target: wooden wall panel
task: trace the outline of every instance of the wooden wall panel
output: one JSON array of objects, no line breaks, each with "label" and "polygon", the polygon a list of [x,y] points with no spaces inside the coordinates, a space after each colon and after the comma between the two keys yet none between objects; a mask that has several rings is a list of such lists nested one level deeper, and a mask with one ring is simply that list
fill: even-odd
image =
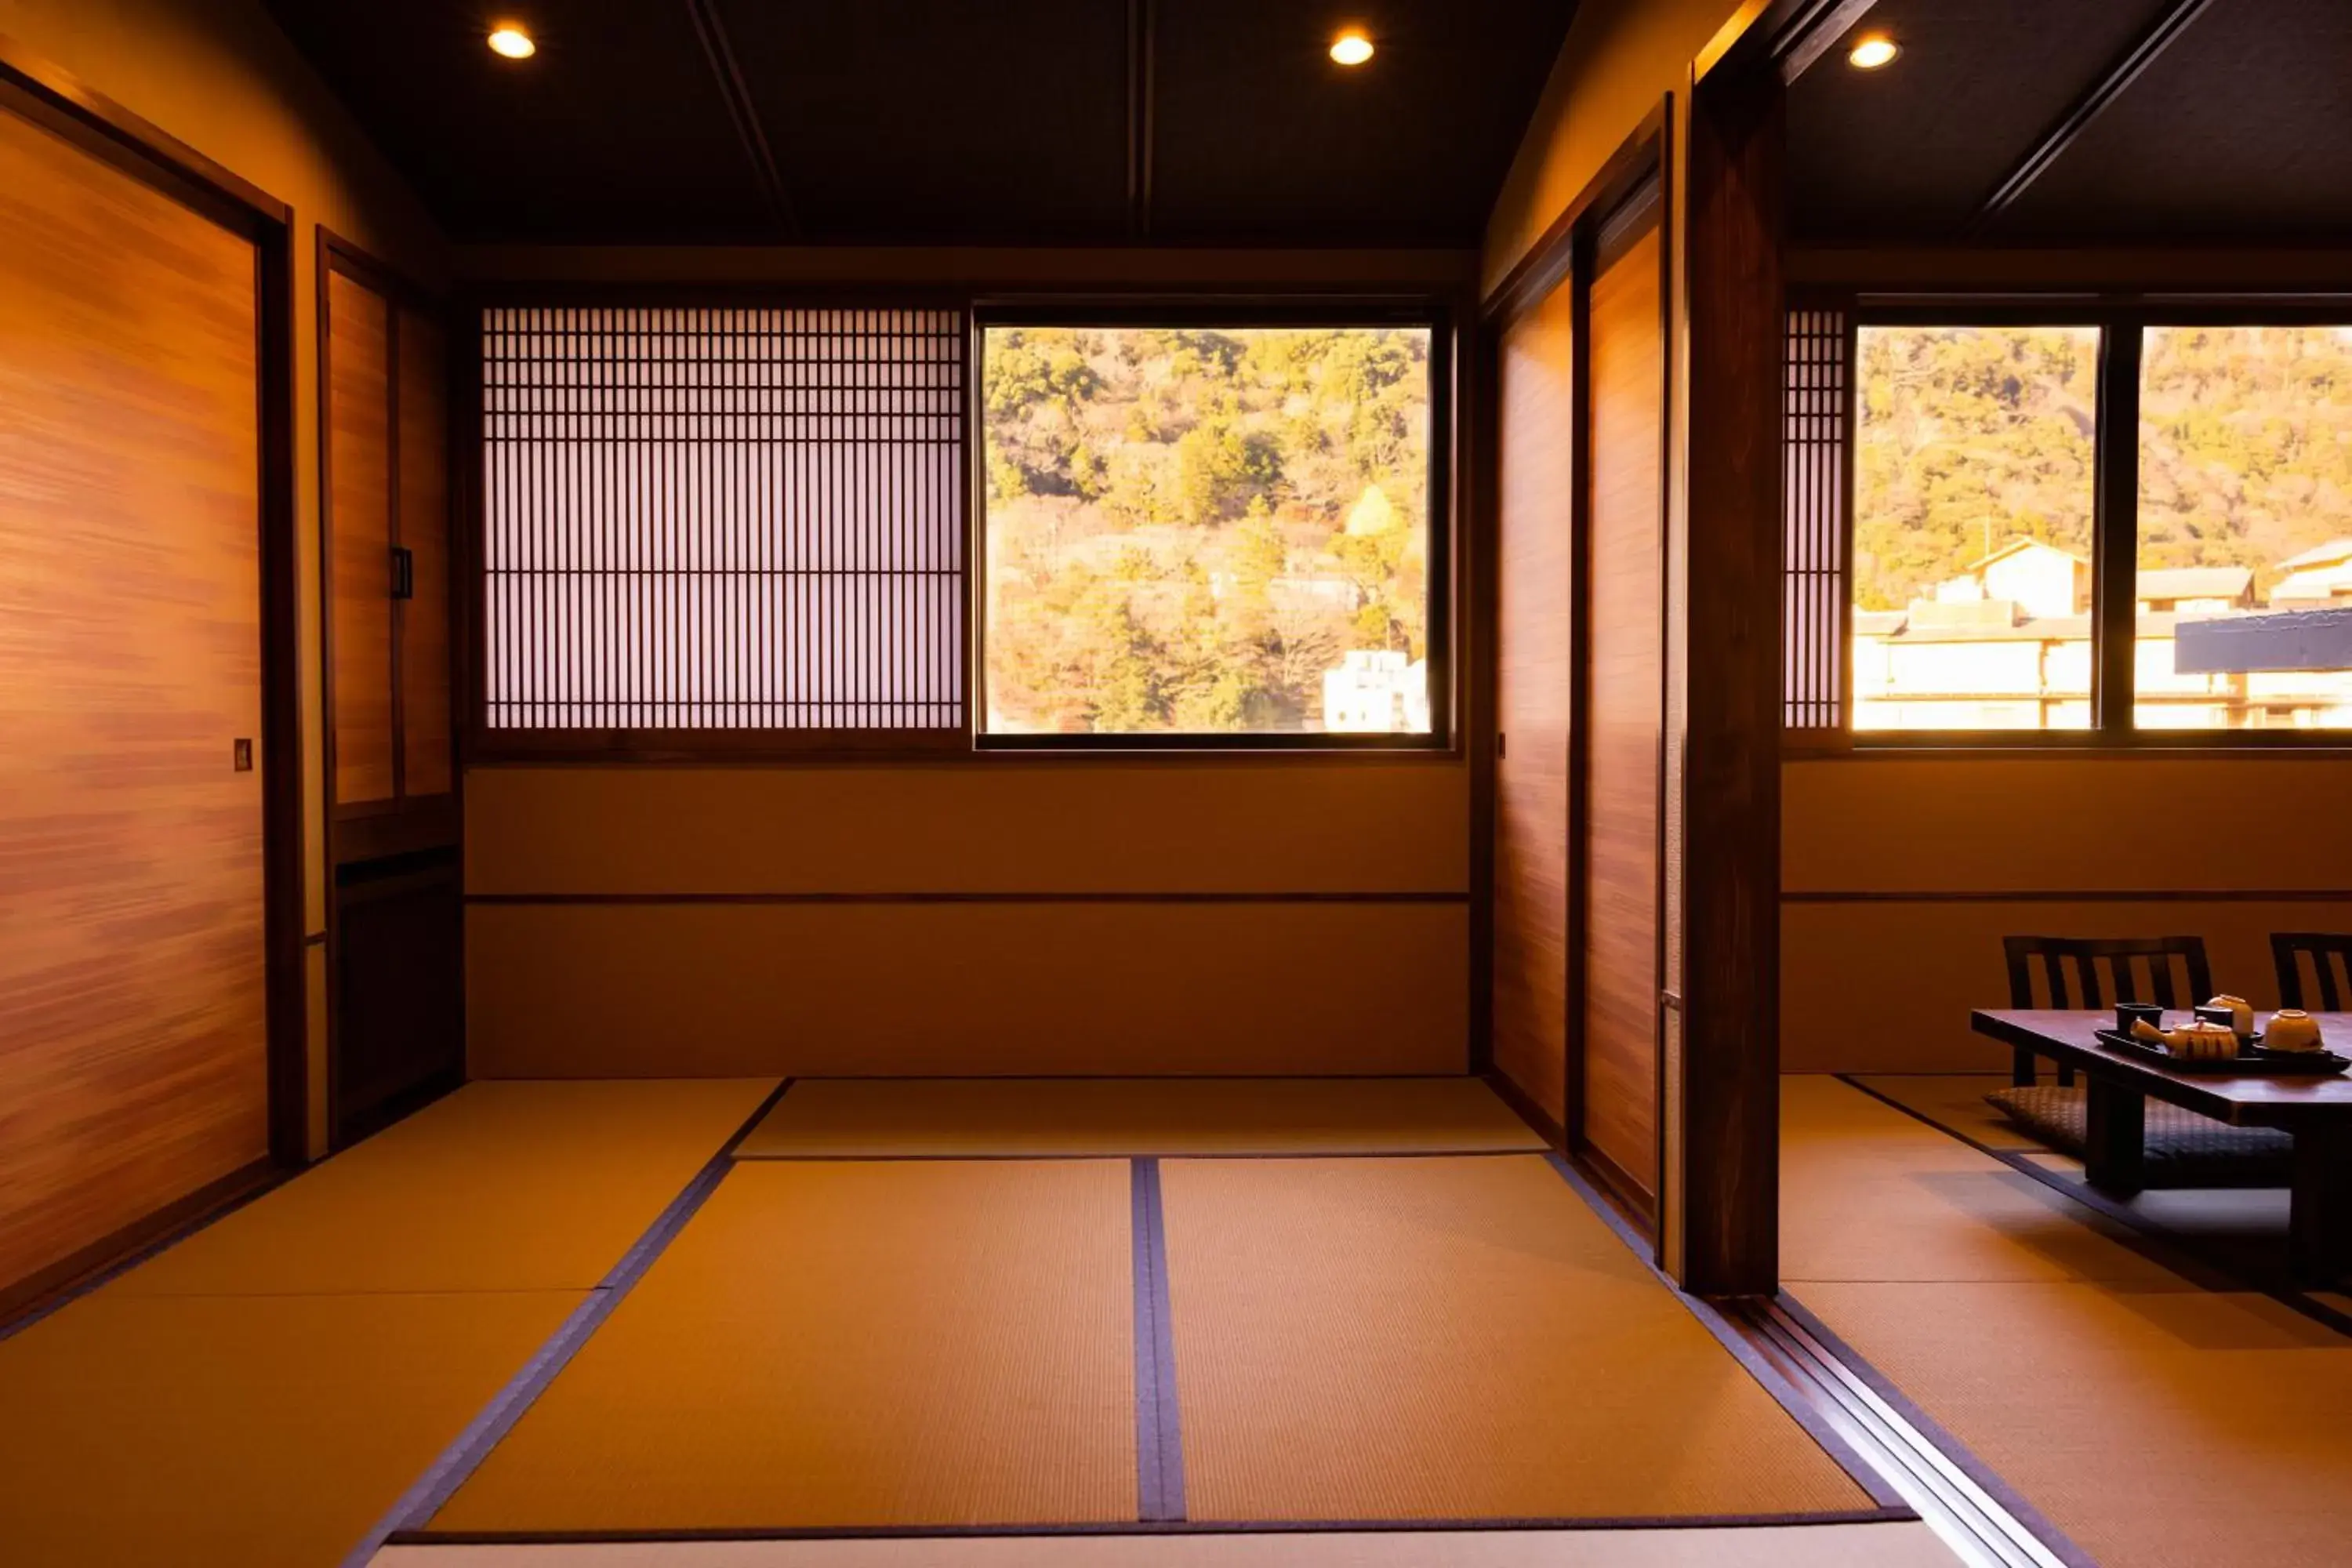
[{"label": "wooden wall panel", "polygon": [[2239,753],[2210,756],[1953,756],[1844,759],[1783,765],[1783,884],[1790,891],[2352,890],[2352,759]]},{"label": "wooden wall panel", "polygon": [[1447,760],[1171,759],[1143,763],[992,758],[938,766],[768,768],[469,768],[466,783],[467,888],[470,894],[718,894],[803,892],[1396,892],[1467,893],[1467,769]]},{"label": "wooden wall panel", "polygon": [[1539,1110],[1567,1123],[1569,974],[1569,789],[1571,659],[1574,392],[1572,287],[1564,283],[1501,335],[1496,710],[1506,749],[1496,768],[1493,1062]]},{"label": "wooden wall panel", "polygon": [[2011,1053],[1972,1034],[1969,1010],[2009,1004],[2000,939],[2010,933],[2116,937],[2190,934],[2205,938],[2217,987],[2267,1007],[2276,1005],[2277,989],[2267,937],[2274,930],[2352,930],[2352,898],[2327,900],[2063,900],[1791,903],[1784,906],[1781,1018],[1783,1071],[2007,1072]]},{"label": "wooden wall panel", "polygon": [[475,1077],[737,1076],[775,1074],[1457,1073],[1466,1066],[1467,907],[1461,904],[1153,904],[1055,903],[475,905],[467,912],[468,1067]]},{"label": "wooden wall panel", "polygon": [[1589,668],[1586,713],[1589,728],[1585,1014],[1582,1124],[1585,1139],[1635,1183],[1654,1192],[1657,1161],[1658,854],[1663,630],[1661,550],[1664,373],[1659,236],[1654,228],[1625,248],[1593,281],[1590,308],[1591,513]]},{"label": "wooden wall panel", "polygon": [[413,596],[400,605],[400,730],[403,745],[403,794],[411,798],[449,794],[452,787],[450,548],[445,348],[440,327],[415,310],[403,309],[397,318],[399,500],[398,542],[413,553]]},{"label": "wooden wall panel", "polygon": [[24,121],[0,111],[0,1287],[39,1272],[268,1154],[262,771],[233,772],[233,742],[261,735],[257,264],[253,246]]},{"label": "wooden wall panel", "polygon": [[[2037,756],[1863,757],[1783,764],[1782,1067],[1792,1071],[2006,1070],[2007,1054],[1970,1034],[1969,1009],[2007,1003],[2000,939],[2005,934],[2110,936],[2193,934],[2206,938],[2217,984],[2270,1006],[2276,994],[2267,935],[2288,929],[2352,931],[2352,761],[2314,756]],[[1866,1027],[1823,1028],[1831,1016],[1868,1018]]]},{"label": "wooden wall panel", "polygon": [[331,557],[333,796],[339,806],[391,800],[395,791],[394,713],[392,701],[391,498],[390,319],[384,299],[341,272],[327,274],[330,330],[325,346],[329,382],[327,428],[328,509],[325,523]]}]

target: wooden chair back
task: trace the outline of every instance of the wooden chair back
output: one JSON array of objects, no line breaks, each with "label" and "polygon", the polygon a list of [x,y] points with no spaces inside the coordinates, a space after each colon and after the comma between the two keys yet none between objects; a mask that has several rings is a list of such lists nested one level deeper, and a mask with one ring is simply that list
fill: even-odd
[{"label": "wooden chair back", "polygon": [[[2309,932],[2280,932],[2271,938],[2283,1005],[2332,1013],[2346,1010],[2347,998],[2352,998],[2352,934]],[[2307,993],[2303,983],[2303,962],[2307,959],[2315,984]]]},{"label": "wooden chair back", "polygon": [[[2181,1010],[2200,1005],[2214,993],[2203,939],[2194,936],[2124,939],[2084,939],[2037,936],[2011,936],[2004,939],[2012,1008],[2103,1008],[2117,1002],[2145,1002]],[[2037,972],[2042,980],[2046,1000],[2037,1000],[2034,982]]]}]

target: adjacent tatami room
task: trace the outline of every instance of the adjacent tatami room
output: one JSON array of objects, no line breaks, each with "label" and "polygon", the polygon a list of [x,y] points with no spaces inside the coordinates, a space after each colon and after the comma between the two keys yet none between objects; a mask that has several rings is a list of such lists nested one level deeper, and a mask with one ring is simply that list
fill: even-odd
[{"label": "adjacent tatami room", "polygon": [[2339,1560],[2352,1493],[2352,846],[2340,800],[2352,746],[2352,132],[2337,81],[2352,33],[2321,0],[2133,0],[2095,9],[1888,0],[0,0],[0,1538],[10,1568],[2280,1568]]}]

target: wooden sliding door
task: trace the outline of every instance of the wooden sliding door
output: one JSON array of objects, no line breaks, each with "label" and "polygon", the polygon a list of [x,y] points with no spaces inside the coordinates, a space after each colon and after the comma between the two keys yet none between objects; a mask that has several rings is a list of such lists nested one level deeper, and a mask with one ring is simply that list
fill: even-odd
[{"label": "wooden sliding door", "polygon": [[265,702],[262,257],[255,238],[218,222],[95,150],[17,112],[14,87],[0,96],[0,1300],[34,1295],[168,1211],[251,1173],[271,1150]]},{"label": "wooden sliding door", "polygon": [[1638,195],[1601,229],[1590,295],[1589,654],[1582,721],[1587,727],[1584,790],[1581,1138],[1639,1195],[1655,1196],[1657,1178],[1661,901],[1660,849],[1664,632],[1664,359],[1663,247],[1655,195]]},{"label": "wooden sliding door", "polygon": [[394,1118],[462,1078],[461,909],[452,736],[450,511],[445,338],[437,310],[424,294],[352,247],[322,234],[320,251],[325,504],[331,866],[329,1114],[331,1141],[339,1147]]},{"label": "wooden sliding door", "polygon": [[1575,289],[1565,279],[1505,326],[1499,336],[1497,583],[1496,710],[1500,748],[1496,765],[1492,1034],[1493,1065],[1552,1123],[1569,1125],[1570,829],[1576,387]]}]

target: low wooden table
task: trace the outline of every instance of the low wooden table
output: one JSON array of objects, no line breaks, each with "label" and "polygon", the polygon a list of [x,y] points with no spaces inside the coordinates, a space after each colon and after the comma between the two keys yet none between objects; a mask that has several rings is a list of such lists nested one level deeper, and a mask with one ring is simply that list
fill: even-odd
[{"label": "low wooden table", "polygon": [[[2085,1075],[2086,1180],[2102,1191],[2124,1196],[2138,1193],[2144,1184],[2144,1113],[2149,1095],[2233,1126],[2274,1128],[2293,1135],[2289,1244],[2291,1263],[2298,1277],[2314,1283],[2333,1283],[2352,1273],[2352,1074],[2318,1077],[2238,1076],[2182,1073],[2112,1050],[2096,1038],[2095,1030],[2114,1026],[2112,1011],[1979,1010],[1971,1015],[1976,1032],[2072,1066]],[[2328,1047],[2342,1052],[2352,1046],[2352,1014],[2319,1015]]]}]

